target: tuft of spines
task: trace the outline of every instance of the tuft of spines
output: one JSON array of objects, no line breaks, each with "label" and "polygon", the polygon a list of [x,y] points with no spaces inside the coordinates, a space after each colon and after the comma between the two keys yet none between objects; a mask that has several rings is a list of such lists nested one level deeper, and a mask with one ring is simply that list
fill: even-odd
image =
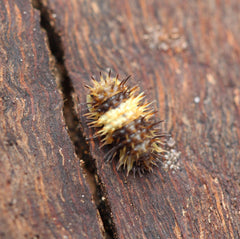
[{"label": "tuft of spines", "polygon": [[86,115],[91,121],[88,126],[97,128],[95,135],[102,137],[102,146],[111,144],[112,148],[106,155],[106,161],[109,161],[116,157],[118,158],[117,169],[119,170],[122,166],[127,172],[127,176],[132,170],[135,176],[136,172],[140,175],[147,171],[152,171],[153,166],[157,166],[157,162],[161,159],[163,159],[168,152],[165,148],[167,134],[159,131],[160,130],[155,127],[163,121],[155,122],[154,117],[155,113],[148,102],[144,101],[145,93],[138,93],[140,87],[136,86],[130,88],[125,85],[130,76],[121,81],[118,79],[118,75],[115,77],[111,77],[110,71],[109,74],[104,77],[100,74],[100,80],[98,81],[92,77],[92,86],[85,86],[89,89],[89,93],[87,96],[87,102],[89,111]]}]

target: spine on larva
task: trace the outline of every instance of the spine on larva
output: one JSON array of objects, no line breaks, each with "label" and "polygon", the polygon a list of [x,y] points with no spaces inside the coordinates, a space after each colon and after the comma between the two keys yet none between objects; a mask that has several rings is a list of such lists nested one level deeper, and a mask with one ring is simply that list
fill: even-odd
[{"label": "spine on larva", "polygon": [[121,167],[127,170],[127,176],[132,170],[135,176],[137,172],[140,176],[145,172],[152,171],[153,166],[157,166],[157,162],[165,157],[168,151],[165,149],[167,133],[159,132],[160,130],[155,127],[163,121],[155,122],[154,117],[155,112],[150,106],[151,103],[144,102],[144,93],[138,93],[139,87],[137,86],[130,88],[126,86],[126,83],[130,77],[120,81],[117,76],[112,78],[110,73],[104,77],[100,73],[100,79],[99,81],[92,77],[92,86],[85,86],[89,89],[89,93],[87,96],[87,102],[89,111],[86,115],[91,121],[88,126],[96,128],[95,136],[98,136],[102,138],[102,146],[107,145],[111,145],[112,147],[106,155],[104,160],[109,161],[114,158],[118,159],[117,167],[118,171]]}]

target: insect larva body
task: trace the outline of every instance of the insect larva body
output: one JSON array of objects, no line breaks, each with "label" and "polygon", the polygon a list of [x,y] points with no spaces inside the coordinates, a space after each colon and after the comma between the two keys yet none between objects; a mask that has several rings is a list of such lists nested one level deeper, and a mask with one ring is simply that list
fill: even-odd
[{"label": "insect larva body", "polygon": [[156,125],[163,121],[155,122],[154,117],[155,112],[150,107],[150,103],[144,101],[144,93],[137,93],[139,89],[137,86],[130,88],[125,85],[129,77],[121,81],[118,80],[118,76],[112,78],[109,73],[105,78],[100,74],[100,82],[92,78],[92,86],[85,86],[89,89],[89,93],[87,97],[87,102],[89,106],[89,112],[86,117],[92,121],[88,125],[97,129],[95,136],[101,136],[103,145],[111,145],[112,147],[106,155],[106,161],[109,161],[116,157],[118,158],[117,170],[122,167],[127,170],[127,176],[131,170],[134,174],[139,173],[140,175],[146,171],[152,171],[153,166],[157,165],[157,161],[165,156],[167,152],[164,148],[166,134],[160,132],[156,127]]}]

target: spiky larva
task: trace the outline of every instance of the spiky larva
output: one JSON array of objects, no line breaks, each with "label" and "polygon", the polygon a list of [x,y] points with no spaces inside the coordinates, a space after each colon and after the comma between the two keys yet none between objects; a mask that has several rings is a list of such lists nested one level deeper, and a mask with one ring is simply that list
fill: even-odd
[{"label": "spiky larva", "polygon": [[87,102],[89,111],[86,115],[91,121],[88,126],[97,128],[95,135],[102,137],[102,145],[111,145],[112,147],[106,155],[105,161],[109,161],[116,157],[118,158],[117,169],[122,167],[127,170],[127,176],[131,170],[134,174],[139,173],[139,175],[147,171],[152,171],[153,166],[157,166],[157,161],[164,158],[168,151],[165,148],[167,134],[161,132],[154,127],[163,121],[155,122],[154,117],[155,112],[150,106],[151,103],[144,102],[144,93],[138,93],[139,87],[137,86],[130,88],[125,85],[130,76],[120,82],[118,76],[111,77],[110,73],[104,77],[100,74],[100,80],[98,81],[92,77],[92,86],[85,86],[89,89],[89,93],[87,96]]}]

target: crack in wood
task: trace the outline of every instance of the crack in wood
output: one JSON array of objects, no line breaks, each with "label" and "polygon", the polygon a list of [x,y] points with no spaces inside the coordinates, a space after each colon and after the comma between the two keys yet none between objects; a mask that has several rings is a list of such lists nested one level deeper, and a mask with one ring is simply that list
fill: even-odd
[{"label": "crack in wood", "polygon": [[81,122],[74,109],[74,104],[72,95],[74,91],[72,86],[71,81],[64,63],[64,50],[60,36],[57,32],[52,21],[51,22],[50,10],[45,7],[40,0],[32,0],[32,4],[35,9],[39,10],[41,19],[40,25],[46,32],[49,45],[49,48],[55,62],[54,72],[57,79],[59,79],[59,87],[61,91],[64,102],[63,110],[63,114],[70,138],[75,147],[75,151],[79,159],[84,171],[86,178],[88,184],[93,195],[93,200],[99,213],[105,230],[103,233],[105,238],[118,238],[117,233],[112,217],[112,213],[107,198],[107,194],[104,186],[97,172],[96,165],[94,159],[91,157],[88,144],[87,144],[85,139],[81,130]]}]

